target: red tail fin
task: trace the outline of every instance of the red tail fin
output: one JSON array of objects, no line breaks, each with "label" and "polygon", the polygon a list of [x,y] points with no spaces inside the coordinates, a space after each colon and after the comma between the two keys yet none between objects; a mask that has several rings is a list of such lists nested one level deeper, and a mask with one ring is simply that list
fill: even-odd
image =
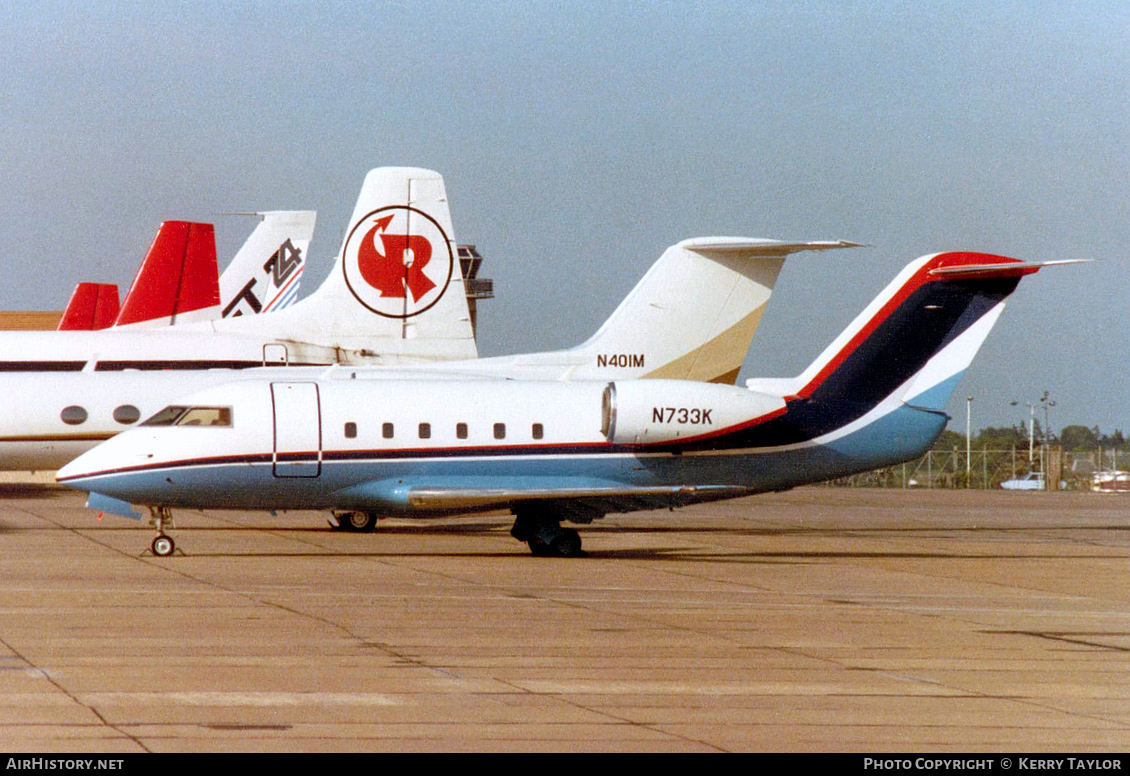
[{"label": "red tail fin", "polygon": [[114,284],[101,284],[83,281],[76,286],[57,329],[58,331],[75,330],[95,330],[104,329],[114,324],[119,312],[119,296],[118,287]]},{"label": "red tail fin", "polygon": [[172,323],[180,316],[220,305],[219,285],[213,225],[208,224],[166,220],[162,225],[128,292],[115,322],[118,326],[162,319]]}]

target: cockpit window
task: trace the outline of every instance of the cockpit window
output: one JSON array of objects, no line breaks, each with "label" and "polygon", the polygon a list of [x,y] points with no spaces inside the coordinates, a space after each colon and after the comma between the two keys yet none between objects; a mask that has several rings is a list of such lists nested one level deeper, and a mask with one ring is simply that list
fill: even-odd
[{"label": "cockpit window", "polygon": [[192,407],[177,419],[175,425],[180,426],[208,426],[231,427],[231,409],[227,407]]},{"label": "cockpit window", "polygon": [[143,423],[142,426],[198,426],[231,427],[231,407],[199,407],[169,406],[159,412]]},{"label": "cockpit window", "polygon": [[143,426],[172,426],[176,421],[188,408],[184,406],[167,406],[141,424]]}]

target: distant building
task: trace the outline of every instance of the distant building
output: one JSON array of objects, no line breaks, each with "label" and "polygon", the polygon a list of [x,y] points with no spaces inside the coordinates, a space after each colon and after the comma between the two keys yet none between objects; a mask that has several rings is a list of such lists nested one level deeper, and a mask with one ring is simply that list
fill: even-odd
[{"label": "distant building", "polygon": [[483,258],[473,244],[457,245],[458,254],[471,318],[473,335],[477,337],[477,300],[493,298],[493,280],[477,277]]},{"label": "distant building", "polygon": [[55,330],[62,317],[62,311],[0,311],[0,330]]}]

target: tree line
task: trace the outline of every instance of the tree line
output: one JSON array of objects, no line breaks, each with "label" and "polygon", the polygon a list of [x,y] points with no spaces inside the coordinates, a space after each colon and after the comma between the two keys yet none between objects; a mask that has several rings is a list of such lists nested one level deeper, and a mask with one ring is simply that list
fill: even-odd
[{"label": "tree line", "polygon": [[[1129,451],[1128,441],[1121,430],[1117,429],[1111,434],[1104,433],[1096,426],[1068,425],[1050,437],[1044,433],[1040,423],[1036,419],[1032,436],[1033,444],[1037,447],[1045,444],[1058,445],[1066,452],[1093,452],[1100,448],[1106,450]],[[973,448],[994,450],[1027,449],[1029,445],[1029,428],[1025,423],[1010,427],[986,427],[973,434],[970,443]],[[964,449],[966,443],[965,435],[946,429],[934,445],[934,450],[947,451],[956,448]]]}]

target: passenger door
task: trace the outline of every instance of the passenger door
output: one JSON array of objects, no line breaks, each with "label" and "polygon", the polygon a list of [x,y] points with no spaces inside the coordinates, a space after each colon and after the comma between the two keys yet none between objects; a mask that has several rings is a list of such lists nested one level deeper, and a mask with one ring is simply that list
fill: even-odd
[{"label": "passenger door", "polygon": [[315,478],[320,475],[321,457],[321,424],[318,386],[314,383],[289,383],[277,382],[271,384],[273,407],[274,429],[273,472],[276,477],[296,478]]}]

